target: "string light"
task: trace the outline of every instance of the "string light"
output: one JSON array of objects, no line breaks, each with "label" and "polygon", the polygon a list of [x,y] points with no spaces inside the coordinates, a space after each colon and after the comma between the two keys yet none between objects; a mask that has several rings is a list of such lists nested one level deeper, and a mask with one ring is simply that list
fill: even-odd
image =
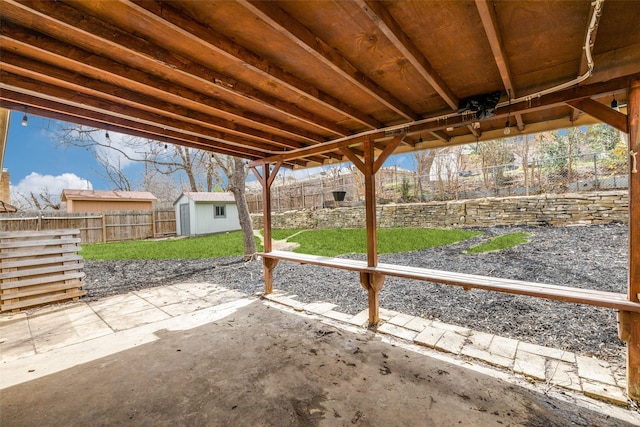
[{"label": "string light", "polygon": [[504,135],[509,135],[511,132],[511,127],[509,118],[508,118],[505,124],[504,133]]},{"label": "string light", "polygon": [[105,140],[110,143],[111,143],[110,135],[109,134],[108,129],[105,133]]},{"label": "string light", "polygon": [[508,135],[511,133],[510,116],[511,93],[510,89],[509,88],[508,93],[508,115],[507,120],[505,124],[504,135]]},{"label": "string light", "polygon": [[24,106],[25,112],[22,119],[21,124],[23,126],[28,126],[28,117],[26,112],[28,107]]}]

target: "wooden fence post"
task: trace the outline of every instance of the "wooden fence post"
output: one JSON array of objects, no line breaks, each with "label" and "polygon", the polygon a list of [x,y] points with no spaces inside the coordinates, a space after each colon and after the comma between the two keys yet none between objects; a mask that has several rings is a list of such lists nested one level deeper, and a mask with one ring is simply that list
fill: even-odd
[{"label": "wooden fence post", "polygon": [[107,238],[106,225],[105,217],[106,216],[102,215],[100,216],[101,220],[102,230],[102,242],[105,243],[107,242]]}]

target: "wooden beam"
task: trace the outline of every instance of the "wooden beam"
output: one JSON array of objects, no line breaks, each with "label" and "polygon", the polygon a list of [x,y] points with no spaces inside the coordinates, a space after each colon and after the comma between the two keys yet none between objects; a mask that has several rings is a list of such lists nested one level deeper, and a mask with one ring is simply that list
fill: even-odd
[{"label": "wooden beam", "polygon": [[345,155],[354,165],[358,170],[364,174],[365,172],[365,166],[363,162],[355,153],[350,147],[341,147],[340,149]]},{"label": "wooden beam", "polygon": [[163,25],[170,25],[176,30],[182,32],[185,36],[195,38],[202,42],[206,43],[214,50],[234,60],[241,62],[263,76],[275,81],[295,91],[309,100],[322,105],[361,123],[370,128],[374,129],[383,126],[380,122],[299,78],[293,74],[286,71],[274,64],[269,62],[211,28],[207,26],[206,27],[174,8],[170,3],[160,3],[148,0],[132,0],[138,7],[139,11],[147,10],[147,16],[158,21]]},{"label": "wooden beam", "polygon": [[[640,301],[640,166],[638,165],[640,149],[640,78],[630,84],[628,100],[628,123],[629,151],[630,155],[629,162],[629,259],[628,297],[630,301]],[[633,400],[640,403],[640,313],[632,313],[628,312],[623,315],[629,327],[629,334],[627,344],[627,394]]]},{"label": "wooden beam", "polygon": [[[570,101],[597,96],[603,96],[615,92],[628,85],[630,81],[636,78],[640,78],[640,73],[633,74],[602,82],[571,88],[540,97],[532,107],[526,100],[511,105],[510,109],[506,106],[498,108],[492,119],[501,120],[518,113],[534,112],[563,105]],[[370,138],[374,140],[386,137],[386,132],[381,131],[365,135],[359,134],[354,136],[301,149],[294,150],[265,159],[260,162],[272,162],[277,159],[288,160],[299,158],[303,158],[307,155],[324,153],[346,147],[362,144],[365,138]],[[406,126],[405,133],[430,132],[445,129],[452,126],[456,127],[465,126],[476,120],[460,116],[448,118],[446,122],[435,120]]]},{"label": "wooden beam", "polygon": [[158,141],[166,141],[173,144],[210,151],[215,151],[223,154],[250,159],[258,159],[264,157],[265,152],[252,149],[248,147],[237,147],[215,139],[208,139],[194,135],[177,132],[170,128],[134,121],[126,118],[109,116],[104,112],[90,110],[77,106],[66,105],[46,99],[40,99],[35,96],[21,93],[6,89],[0,85],[0,105],[4,108],[19,110],[26,105],[31,113],[36,115],[92,127],[99,129],[104,129],[108,128],[113,131]]},{"label": "wooden beam", "polygon": [[[327,130],[336,126],[335,122],[326,120],[291,103],[278,98],[215,70],[204,66],[154,44],[144,38],[134,36],[107,22],[96,18],[61,2],[38,1],[23,5],[14,0],[3,0],[3,15],[12,21],[89,50],[98,52],[104,56],[117,58],[123,63],[134,68],[140,68],[140,61],[144,61],[146,69],[171,80],[190,80],[190,87],[207,88],[210,93],[222,91],[273,111],[294,117],[308,124]],[[34,11],[40,12],[37,20],[32,20]],[[335,129],[330,132],[342,134]]]},{"label": "wooden beam", "polygon": [[7,52],[3,52],[2,69],[10,73],[23,76],[61,88],[67,93],[67,97],[76,97],[80,94],[85,94],[92,97],[103,99],[105,103],[120,104],[124,109],[128,107],[151,112],[160,115],[188,121],[196,126],[213,128],[220,131],[259,139],[273,146],[273,151],[279,147],[296,149],[306,147],[306,144],[234,122],[171,103],[164,99],[133,91],[76,73],[70,72],[61,68],[42,63]]},{"label": "wooden beam", "polygon": [[[512,99],[517,97],[509,64],[505,54],[502,36],[498,23],[495,8],[495,3],[484,0],[475,0],[476,6],[478,10],[484,30],[494,57],[495,62],[502,80],[507,95]],[[520,132],[524,131],[525,126],[521,114],[517,113],[514,115],[516,119],[517,127]]]},{"label": "wooden beam", "polygon": [[375,267],[378,261],[377,250],[377,230],[376,207],[375,179],[374,162],[374,148],[371,139],[367,138],[364,143],[364,173],[365,195],[366,232],[367,238],[367,261],[369,267]]},{"label": "wooden beam", "polygon": [[407,35],[389,12],[380,1],[362,0],[355,0],[355,1],[392,43],[413,66],[418,72],[434,89],[453,111],[458,109],[459,100],[424,56],[420,50]]},{"label": "wooden beam", "polygon": [[491,49],[505,89],[510,98],[516,98],[516,92],[514,87],[510,69],[504,50],[501,32],[497,20],[494,3],[487,0],[475,0],[476,7],[479,13],[481,21]]},{"label": "wooden beam", "polygon": [[374,162],[373,169],[373,174],[377,173],[387,159],[395,150],[402,142],[406,134],[402,134],[394,137],[377,157]]},{"label": "wooden beam", "polygon": [[365,272],[360,272],[360,282],[362,286],[368,293],[368,301],[369,327],[375,328],[378,324],[380,320],[379,313],[379,293],[383,286],[385,280],[385,276],[381,274]]},{"label": "wooden beam", "polygon": [[447,143],[450,141],[450,137],[448,134],[441,130],[434,130],[428,132],[439,140],[444,142]]},{"label": "wooden beam", "polygon": [[420,117],[409,107],[401,102],[386,90],[381,87],[353,65],[348,60],[319,37],[289,15],[274,2],[264,1],[238,0],[243,6],[283,35],[311,54],[324,64],[392,110],[404,117],[411,120],[416,120]]},{"label": "wooden beam", "polygon": [[[238,107],[221,100],[206,95],[184,86],[130,67],[125,66],[120,63],[93,53],[64,43],[41,34],[35,35],[31,32],[9,22],[3,22],[0,31],[3,50],[16,52],[23,56],[38,57],[43,50],[52,55],[57,65],[71,69],[76,69],[83,74],[94,78],[118,83],[118,85],[140,92],[148,92],[157,97],[187,106],[191,104],[196,104],[203,108],[210,109],[236,117],[241,120],[258,123],[276,130],[286,132],[313,142],[321,142],[326,139],[322,136],[303,129]],[[87,64],[85,59],[91,57],[91,63]]]},{"label": "wooden beam", "polygon": [[613,127],[622,132],[628,133],[628,129],[627,116],[624,114],[589,98],[577,100],[566,102],[571,106]]}]

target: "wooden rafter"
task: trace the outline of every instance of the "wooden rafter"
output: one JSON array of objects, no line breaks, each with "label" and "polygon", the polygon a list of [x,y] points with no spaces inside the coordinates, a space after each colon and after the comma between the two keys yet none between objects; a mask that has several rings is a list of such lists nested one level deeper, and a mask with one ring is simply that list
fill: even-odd
[{"label": "wooden rafter", "polygon": [[[198,126],[202,128],[211,128],[225,133],[255,137],[263,143],[273,145],[273,149],[282,148],[301,148],[307,145],[214,116],[166,102],[160,99],[128,90],[56,67],[44,64],[6,52],[3,57],[2,69],[10,73],[22,72],[26,77],[35,78],[46,82],[53,87],[60,87],[68,90],[57,91],[61,96],[65,93],[77,95],[82,94],[109,102],[117,102],[137,112],[132,114],[138,114],[137,111],[146,111],[163,116],[176,118],[189,117],[194,126]],[[53,92],[53,88],[44,88],[43,92]],[[9,76],[7,82],[14,80]],[[26,75],[25,71],[30,71],[30,75]]]},{"label": "wooden rafter", "polygon": [[357,0],[355,1],[393,44],[450,107],[453,111],[458,108],[459,100],[408,36],[384,6],[382,2],[367,0]]},{"label": "wooden rafter", "polygon": [[[494,3],[487,0],[475,0],[476,6],[478,10],[485,33],[489,42],[490,47],[493,54],[495,63],[497,67],[507,94],[510,99],[516,98],[516,91],[513,82],[512,74],[509,65],[508,61],[504,52],[502,37],[497,21]],[[516,119],[517,127],[520,131],[524,131],[524,123],[521,114],[514,114]]]},{"label": "wooden rafter", "polygon": [[628,133],[628,129],[627,116],[611,108],[589,98],[571,101],[567,103],[576,109],[584,112],[609,125],[622,132]]},{"label": "wooden rafter", "polygon": [[[37,1],[28,4],[36,10],[42,13],[42,19],[37,22],[35,26],[40,32],[53,35],[68,42],[73,41],[85,49],[109,52],[111,57],[117,58],[122,62],[129,62],[133,67],[140,59],[159,76],[168,76],[189,81],[191,87],[210,86],[212,91],[222,91],[255,103],[264,108],[286,114],[309,124],[340,135],[347,131],[334,123],[302,109],[297,106],[279,99],[224,74],[196,63],[180,55],[141,38],[133,36],[109,23],[86,15],[74,8],[59,2]],[[26,7],[12,0],[4,0],[3,16],[23,25],[28,25],[30,13]],[[67,22],[75,22],[73,26]]]},{"label": "wooden rafter", "polygon": [[398,114],[410,120],[417,120],[419,116],[390,93],[372,80],[359,70],[342,55],[289,15],[273,2],[240,0],[241,4],[261,19],[266,22],[282,34],[314,56],[320,61]]},{"label": "wooden rafter", "polygon": [[[226,113],[248,123],[258,123],[274,130],[286,132],[293,136],[301,137],[311,142],[320,142],[324,140],[322,136],[288,124],[279,122],[268,117],[241,109],[224,101],[205,96],[188,87],[172,84],[168,81],[138,70],[127,67],[115,61],[78,48],[73,48],[52,38],[42,35],[35,37],[24,29],[10,23],[4,23],[0,28],[0,42],[3,50],[11,52],[20,52],[23,56],[38,57],[42,51],[55,55],[56,63],[76,68],[83,74],[108,81],[117,82],[120,86],[134,88],[143,93],[147,91],[166,101],[171,100],[184,105],[194,105],[209,110]],[[92,61],[90,66],[82,61],[91,56]],[[3,56],[9,62],[10,56]]]},{"label": "wooden rafter", "polygon": [[240,61],[244,64],[248,65],[263,76],[271,79],[295,91],[312,101],[320,104],[361,123],[373,129],[380,127],[380,122],[319,89],[277,66],[264,60],[258,55],[241,46],[213,29],[202,25],[178,11],[169,4],[160,4],[156,2],[147,0],[133,0],[138,7],[138,11],[144,11],[148,17],[163,21],[162,25],[171,25],[176,30],[182,32],[185,36],[195,38],[207,43],[209,47],[233,60]]}]

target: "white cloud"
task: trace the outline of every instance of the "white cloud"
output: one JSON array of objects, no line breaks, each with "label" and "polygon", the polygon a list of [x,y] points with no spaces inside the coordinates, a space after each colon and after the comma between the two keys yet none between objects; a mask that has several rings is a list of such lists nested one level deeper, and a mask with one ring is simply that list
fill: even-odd
[{"label": "white cloud", "polygon": [[[61,195],[63,189],[92,189],[93,187],[89,181],[78,176],[72,173],[64,173],[58,176],[46,175],[41,175],[35,172],[33,172],[24,178],[16,185],[12,185],[10,188],[12,195],[17,194],[28,196],[32,191],[35,195],[45,192],[57,198]],[[12,196],[12,200],[16,199]]]}]

